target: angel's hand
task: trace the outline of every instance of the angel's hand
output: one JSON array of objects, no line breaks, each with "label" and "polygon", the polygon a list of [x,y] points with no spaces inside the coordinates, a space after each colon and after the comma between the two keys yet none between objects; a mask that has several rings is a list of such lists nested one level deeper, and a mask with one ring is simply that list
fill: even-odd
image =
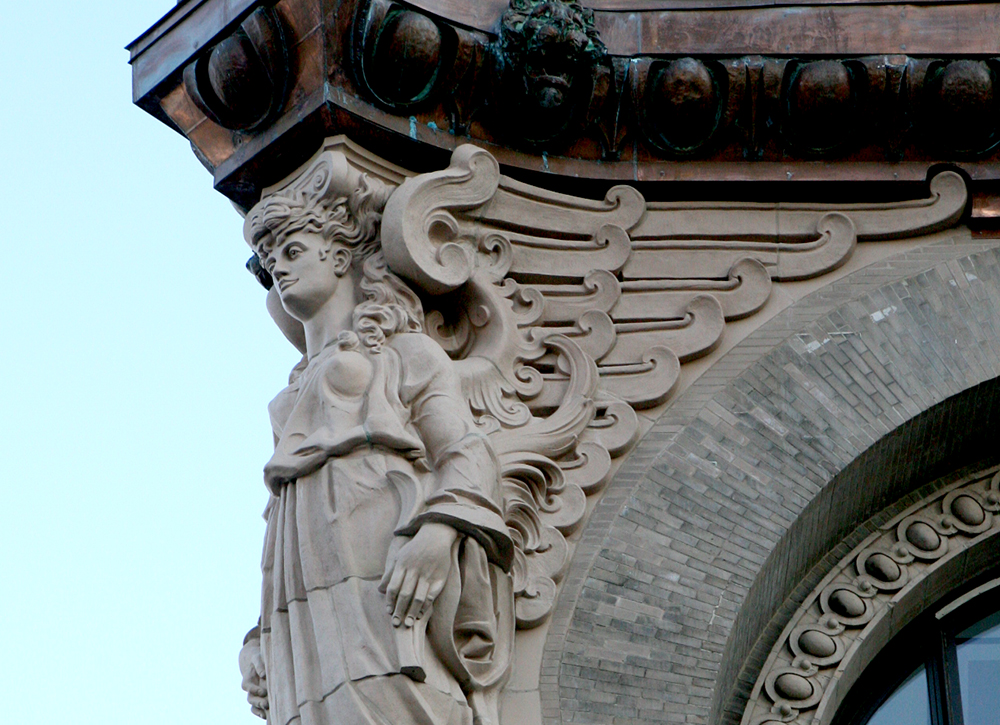
[{"label": "angel's hand", "polygon": [[239,657],[239,663],[242,676],[242,688],[247,693],[247,697],[252,713],[265,720],[269,706],[265,672],[260,650],[260,640],[256,638],[250,638],[242,648]]},{"label": "angel's hand", "polygon": [[279,495],[282,487],[286,484],[290,483],[296,479],[301,473],[302,468],[299,461],[281,460],[276,456],[264,466],[264,475],[265,483],[270,491],[274,494]]},{"label": "angel's hand", "polygon": [[387,609],[392,615],[393,626],[411,627],[429,611],[432,604],[443,589],[451,569],[451,549],[458,536],[456,530],[446,524],[424,523],[414,536],[390,556],[379,590],[386,594]]}]

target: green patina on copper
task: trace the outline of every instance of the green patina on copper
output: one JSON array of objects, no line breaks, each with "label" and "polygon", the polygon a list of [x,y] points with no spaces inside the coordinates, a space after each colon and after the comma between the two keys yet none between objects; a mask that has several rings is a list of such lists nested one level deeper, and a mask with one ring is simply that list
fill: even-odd
[{"label": "green patina on copper", "polygon": [[501,21],[500,44],[502,53],[515,65],[519,65],[518,60],[527,60],[537,55],[558,57],[570,63],[592,62],[606,55],[606,49],[595,26],[593,11],[572,0],[512,0]]},{"label": "green patina on copper", "polygon": [[[558,0],[512,0],[501,21],[499,37],[494,48],[500,80],[501,121],[512,140],[532,146],[546,145],[569,136],[585,114],[592,90],[594,68],[605,59],[607,52],[595,26],[593,12],[574,1]],[[524,128],[517,121],[526,117],[532,118],[531,128]],[[511,113],[512,109],[519,109],[518,115]]]}]

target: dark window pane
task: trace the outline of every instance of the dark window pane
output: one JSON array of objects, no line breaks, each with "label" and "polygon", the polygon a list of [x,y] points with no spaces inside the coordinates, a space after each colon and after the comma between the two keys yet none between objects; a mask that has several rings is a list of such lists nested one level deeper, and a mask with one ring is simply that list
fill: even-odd
[{"label": "dark window pane", "polygon": [[995,725],[1000,719],[1000,612],[997,612],[963,631],[956,636],[962,706],[965,725]]},{"label": "dark window pane", "polygon": [[921,666],[883,703],[868,721],[866,725],[930,725],[931,721],[927,679],[925,667]]}]

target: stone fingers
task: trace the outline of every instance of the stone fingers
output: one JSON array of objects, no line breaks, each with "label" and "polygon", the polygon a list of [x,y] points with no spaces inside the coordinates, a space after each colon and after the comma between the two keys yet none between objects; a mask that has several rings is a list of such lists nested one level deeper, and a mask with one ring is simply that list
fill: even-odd
[{"label": "stone fingers", "polygon": [[425,611],[429,600],[430,583],[426,577],[421,577],[416,587],[413,598],[408,610],[404,624],[408,627],[412,627],[416,620],[419,620]]},{"label": "stone fingers", "polygon": [[266,687],[255,683],[246,688],[248,694],[250,699],[257,698],[261,699],[266,698],[268,693]]},{"label": "stone fingers", "polygon": [[[398,627],[402,623],[408,612],[420,577],[411,569],[407,569],[402,579],[401,585],[398,589],[398,593],[395,597],[395,608],[393,612],[392,620],[393,626]],[[397,577],[395,572],[387,594],[393,596],[393,588],[392,584],[396,581]]]},{"label": "stone fingers", "polygon": [[405,572],[404,568],[398,566],[393,562],[388,566],[379,586],[379,590],[385,593],[387,612],[392,613],[395,607],[399,591],[402,585]]}]

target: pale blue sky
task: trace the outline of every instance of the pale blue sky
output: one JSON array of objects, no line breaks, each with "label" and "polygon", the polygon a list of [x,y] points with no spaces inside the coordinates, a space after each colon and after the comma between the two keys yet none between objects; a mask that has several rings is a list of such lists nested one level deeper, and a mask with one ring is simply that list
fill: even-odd
[{"label": "pale blue sky", "polygon": [[241,220],[194,157],[186,141],[131,104],[128,56],[123,47],[173,6],[173,0],[58,0],[41,4],[4,1],[0,15],[5,40],[0,46],[0,190],[5,281],[0,287],[0,478],[5,496],[0,519],[0,686],[3,723],[249,725],[254,722],[239,686],[237,656],[244,634],[257,620],[262,511],[266,498],[260,472],[271,442],[265,404],[282,385],[298,356],[273,327],[264,309],[264,292],[242,266],[249,255],[241,236]]}]

